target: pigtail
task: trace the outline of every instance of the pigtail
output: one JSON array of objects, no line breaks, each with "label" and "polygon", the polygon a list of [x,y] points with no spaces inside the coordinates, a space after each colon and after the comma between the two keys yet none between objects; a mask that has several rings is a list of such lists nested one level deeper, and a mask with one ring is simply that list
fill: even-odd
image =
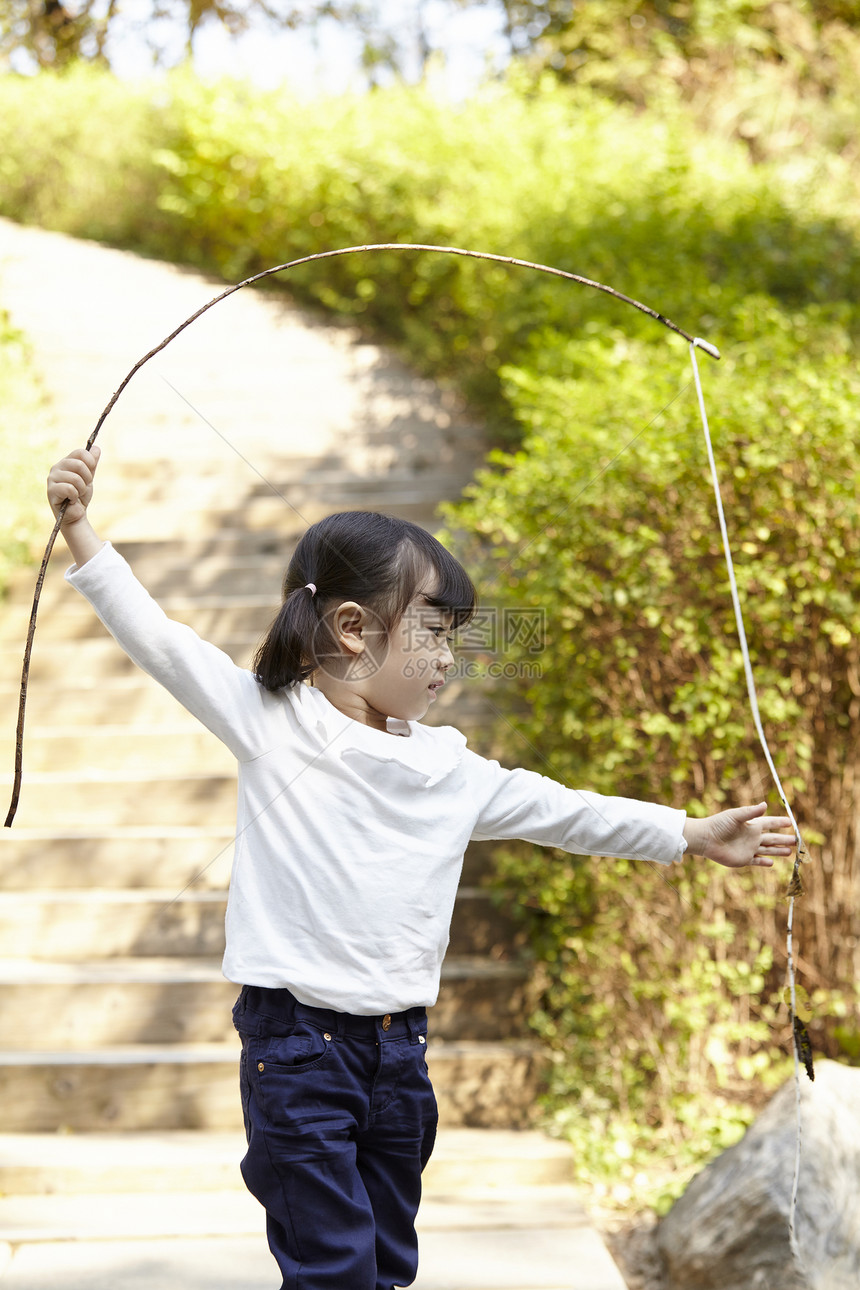
[{"label": "pigtail", "polygon": [[291,687],[307,679],[315,669],[314,646],[320,623],[315,592],[308,587],[295,588],[286,595],[280,610],[258,649],[251,667],[259,683],[268,690],[275,691],[284,687]]}]

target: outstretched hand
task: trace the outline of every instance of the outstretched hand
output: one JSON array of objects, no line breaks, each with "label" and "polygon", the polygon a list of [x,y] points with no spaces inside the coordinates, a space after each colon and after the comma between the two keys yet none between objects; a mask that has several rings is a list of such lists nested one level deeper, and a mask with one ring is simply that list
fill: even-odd
[{"label": "outstretched hand", "polygon": [[767,803],[728,809],[703,819],[687,819],[684,830],[688,853],[704,856],[723,866],[734,868],[750,865],[772,867],[774,857],[789,856],[796,844],[789,817],[766,816]]}]

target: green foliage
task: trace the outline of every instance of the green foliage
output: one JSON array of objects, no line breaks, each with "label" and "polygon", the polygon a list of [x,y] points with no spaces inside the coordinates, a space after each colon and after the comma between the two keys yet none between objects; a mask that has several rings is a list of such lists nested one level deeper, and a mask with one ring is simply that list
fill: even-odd
[{"label": "green foliage", "polygon": [[528,64],[539,73],[547,68],[564,80],[598,90],[603,95],[651,109],[678,110],[710,135],[742,139],[755,159],[793,154],[801,167],[818,169],[821,181],[832,182],[844,159],[856,164],[857,82],[860,71],[860,11],[853,0],[650,0],[504,0],[519,30],[544,28],[539,36],[519,42],[528,50]]},{"label": "green foliage", "polygon": [[[644,116],[586,94],[572,95],[549,80],[536,87],[494,86],[454,110],[420,89],[402,88],[308,108],[280,92],[263,93],[238,84],[202,85],[186,75],[131,88],[86,68],[64,76],[0,80],[0,212],[210,270],[233,280],[287,260],[341,246],[394,241],[463,245],[555,264],[622,287],[696,332],[724,331],[732,309],[752,291],[789,305],[857,298],[860,256],[841,209],[826,199],[815,177],[751,165],[743,148],[701,136],[678,114]],[[539,275],[473,261],[420,254],[376,254],[340,258],[290,273],[284,284],[295,294],[364,324],[398,345],[421,370],[454,380],[500,433],[512,428],[511,412],[498,377],[504,363],[517,363],[538,323],[571,335],[588,326],[621,325],[627,337],[655,336],[655,324],[600,295]]]},{"label": "green foliage", "polygon": [[796,86],[804,80],[808,88],[829,89],[839,72],[840,44],[851,43],[860,21],[854,0],[664,0],[537,0],[504,0],[519,32],[535,31],[535,36],[518,41],[535,65],[552,68],[557,74],[639,103],[649,103],[675,88],[690,97],[695,80],[732,82],[734,76],[781,64],[793,77]]},{"label": "green foliage", "polygon": [[137,225],[147,222],[153,187],[152,152],[156,145],[159,107],[158,91],[124,84],[101,72],[79,67],[62,76],[45,73],[36,78],[0,76],[0,213],[15,220],[120,245],[134,245]]},{"label": "green foliage", "polygon": [[[496,458],[449,514],[491,600],[504,608],[541,609],[547,623],[540,677],[497,699],[508,729],[507,755],[574,786],[669,802],[698,814],[773,794],[745,701],[745,686],[695,396],[675,346],[588,328],[575,338],[544,330],[535,336],[520,365],[503,370],[507,394],[526,431],[520,450]],[[763,296],[748,296],[723,319],[732,341],[720,366],[709,363],[703,373],[762,713],[783,781],[808,839],[819,844],[797,912],[797,941],[826,987],[813,1002],[812,1034],[819,1052],[853,1054],[858,1012],[853,987],[853,947],[860,928],[852,857],[860,841],[855,800],[842,786],[853,781],[860,742],[860,529],[855,508],[860,479],[854,418],[860,389],[843,307],[786,310]],[[530,848],[505,852],[500,879],[519,894],[545,980],[538,1028],[557,1054],[550,1104],[558,1123],[578,1144],[584,1177],[625,1190],[647,1162],[670,1154],[682,1173],[660,1180],[652,1199],[664,1205],[691,1166],[727,1142],[786,1069],[787,1011],[780,992],[785,966],[784,873],[729,874],[692,859],[677,872],[554,856]],[[630,1148],[622,1170],[610,1146],[616,1137]],[[508,663],[535,662],[515,644]]]},{"label": "green foliage", "polygon": [[850,30],[858,24],[856,5],[825,0],[742,0],[581,0],[573,5],[566,0],[506,0],[507,6],[518,13],[521,28],[531,12],[544,29],[533,43],[535,54],[559,72],[615,88],[622,85],[641,98],[646,87],[633,90],[631,73],[638,73],[653,85],[692,70],[712,68],[730,58],[734,64],[759,66],[768,61],[806,65],[818,40],[833,36],[837,24]]},{"label": "green foliage", "polygon": [[[44,477],[50,465],[55,445],[45,401],[26,343],[20,332],[10,326],[7,316],[0,310],[0,401],[3,407],[3,416],[0,425],[0,449],[4,464],[5,485],[3,507],[0,513],[0,596],[5,589],[12,571],[30,562],[39,534],[45,530]],[[43,463],[44,470],[33,469],[36,461]]]},{"label": "green foliage", "polygon": [[[603,334],[577,340],[540,332],[523,366],[504,370],[508,396],[528,430],[521,452],[495,457],[502,470],[482,474],[469,502],[455,511],[456,522],[489,543],[493,558],[485,572],[495,595],[531,600],[552,611],[543,679],[527,695],[533,717],[526,727],[565,778],[596,774],[605,790],[620,770],[638,795],[649,785],[666,795],[679,780],[688,783],[692,765],[713,766],[712,743],[729,743],[737,760],[733,773],[754,768],[757,756],[744,714],[733,711],[743,680],[705,456],[689,379],[674,349]],[[798,727],[804,701],[826,675],[836,685],[831,659],[843,674],[860,624],[860,532],[854,519],[859,470],[852,421],[860,388],[845,327],[820,307],[789,314],[752,297],[729,320],[736,343],[720,367],[704,372],[710,398],[721,413],[715,427],[725,505],[732,518],[740,593],[747,604],[764,718],[792,731],[789,782],[799,790],[807,787],[813,734]],[[655,751],[638,770],[642,728]],[[560,706],[554,678],[565,694],[563,727],[550,719]]]}]

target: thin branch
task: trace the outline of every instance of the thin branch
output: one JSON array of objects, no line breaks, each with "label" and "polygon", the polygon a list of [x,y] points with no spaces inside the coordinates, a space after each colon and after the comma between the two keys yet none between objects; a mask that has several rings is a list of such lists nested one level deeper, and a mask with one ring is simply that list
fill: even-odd
[{"label": "thin branch", "polygon": [[[703,349],[715,358],[721,357],[716,347],[691,335],[659,312],[609,286],[568,271],[518,258],[460,248],[421,244],[388,243],[363,245],[315,253],[263,270],[226,289],[192,314],[132,367],[109,400],[86,444],[87,450],[93,446],[106,419],[126,387],[139,370],[210,309],[241,289],[279,273],[310,263],[345,255],[375,251],[415,251],[459,256],[500,263],[544,273],[601,291],[642,312],[681,336],[692,345]],[[49,559],[61,525],[64,507],[57,520],[45,551],[35,589],[24,655],[18,713],[13,790],[4,827],[11,827],[19,801],[23,769],[23,739],[30,664],[40,597]]]}]

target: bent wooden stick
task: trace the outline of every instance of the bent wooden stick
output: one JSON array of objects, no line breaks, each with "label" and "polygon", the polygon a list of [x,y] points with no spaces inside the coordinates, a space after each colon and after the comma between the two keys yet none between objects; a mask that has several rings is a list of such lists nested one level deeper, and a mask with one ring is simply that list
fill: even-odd
[{"label": "bent wooden stick", "polygon": [[[98,420],[86,444],[87,450],[92,447],[107,417],[136,373],[206,312],[239,290],[274,275],[305,264],[345,255],[375,251],[416,251],[459,256],[494,262],[541,272],[601,291],[642,312],[684,338],[688,343],[702,349],[715,359],[721,358],[718,349],[707,341],[692,336],[665,316],[639,301],[595,280],[558,268],[513,257],[467,249],[424,244],[384,243],[341,248],[312,254],[263,270],[226,289],[192,314],[132,367],[114,393]],[[18,712],[13,790],[4,827],[11,827],[19,802],[23,770],[23,739],[30,664],[40,598],[48,563],[60,528],[67,503],[64,503],[47,544],[37,579],[24,654]]]}]

